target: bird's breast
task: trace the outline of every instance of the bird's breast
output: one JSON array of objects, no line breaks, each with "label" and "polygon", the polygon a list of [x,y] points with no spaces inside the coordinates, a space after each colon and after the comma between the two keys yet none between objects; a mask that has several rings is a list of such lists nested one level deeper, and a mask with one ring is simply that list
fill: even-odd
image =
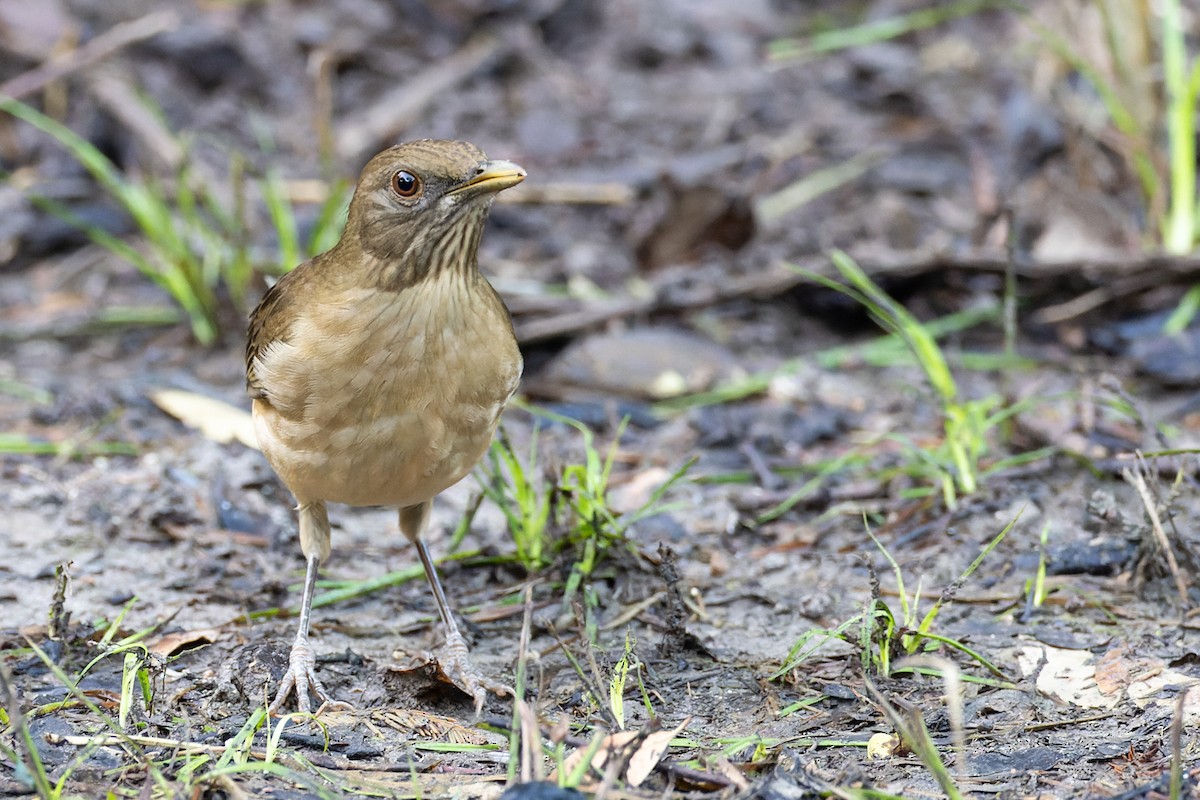
[{"label": "bird's breast", "polygon": [[300,502],[322,500],[361,505],[407,506],[427,500],[465,476],[488,448],[502,409],[517,388],[523,366],[506,310],[487,283],[470,284],[455,275],[440,276],[397,293],[363,289],[346,293],[299,316],[285,340],[271,344],[259,357],[258,369],[269,403],[255,402],[256,429],[265,454]]}]

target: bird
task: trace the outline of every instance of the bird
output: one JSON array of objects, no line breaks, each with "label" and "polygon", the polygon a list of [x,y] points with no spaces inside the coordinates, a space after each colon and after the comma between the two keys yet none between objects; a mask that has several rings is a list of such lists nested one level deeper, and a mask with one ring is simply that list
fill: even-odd
[{"label": "bird", "polygon": [[489,160],[481,149],[467,142],[425,139],[393,145],[371,158],[363,168],[349,204],[346,225],[336,246],[287,272],[267,290],[250,317],[246,350],[246,381],[257,439],[267,460],[296,499],[300,547],[307,564],[297,633],[269,713],[277,714],[294,692],[299,712],[311,711],[310,693],[324,704],[330,697],[315,671],[315,654],[309,642],[311,608],[319,568],[332,552],[327,503],[397,508],[399,526],[421,561],[446,634],[438,661],[449,679],[474,698],[477,716],[489,691],[512,694],[509,688],[486,678],[474,667],[422,535],[434,497],[466,476],[489,448],[502,411],[517,389],[524,366],[507,306],[478,268],[477,253],[485,222],[497,193],[523,182],[527,171],[511,161]]}]

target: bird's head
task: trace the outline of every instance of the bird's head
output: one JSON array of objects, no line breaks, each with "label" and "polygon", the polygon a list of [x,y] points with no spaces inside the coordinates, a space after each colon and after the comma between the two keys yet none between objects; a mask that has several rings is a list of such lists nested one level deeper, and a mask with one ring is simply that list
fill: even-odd
[{"label": "bird's head", "polygon": [[523,168],[509,161],[488,160],[482,150],[464,141],[422,140],[392,146],[373,157],[363,169],[351,201],[344,240],[352,239],[379,264],[381,284],[411,283],[442,269],[474,269],[476,252],[483,224],[496,193],[519,183],[527,176]]}]

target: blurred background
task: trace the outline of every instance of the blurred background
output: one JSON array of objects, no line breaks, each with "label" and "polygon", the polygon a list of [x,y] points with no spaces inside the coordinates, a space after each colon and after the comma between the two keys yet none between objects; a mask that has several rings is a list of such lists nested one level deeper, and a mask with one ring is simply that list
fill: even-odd
[{"label": "blurred background", "polygon": [[[461,138],[527,168],[529,179],[499,197],[483,239],[480,264],[510,306],[527,363],[521,398],[549,411],[514,409],[482,470],[440,498],[430,532],[485,673],[510,675],[520,629],[516,587],[531,587],[541,677],[538,712],[571,721],[585,744],[602,706],[558,650],[597,660],[601,687],[619,663],[644,682],[628,725],[691,725],[653,791],[742,791],[777,768],[805,790],[847,796],[861,772],[891,791],[941,794],[919,758],[866,758],[860,745],[895,722],[863,677],[923,706],[948,753],[941,683],[896,680],[895,662],[930,645],[927,626],[978,651],[941,648],[978,681],[965,690],[971,759],[955,765],[994,792],[1116,794],[1162,775],[1176,694],[1195,662],[1194,624],[1170,617],[1196,601],[1190,515],[1199,514],[1190,451],[1200,437],[1196,145],[1200,8],[1188,0],[162,0],[0,0],[0,678],[10,667],[24,699],[63,694],[27,643],[53,645],[75,671],[101,646],[111,656],[88,677],[113,709],[135,684],[122,670],[154,670],[171,688],[138,724],[162,738],[253,736],[258,670],[289,637],[301,562],[287,495],[245,432],[245,318],[272,280],[337,240],[356,173],[373,153],[399,140]],[[413,560],[390,511],[336,509],[334,554],[323,573],[313,646],[339,657],[319,668],[336,695],[374,712],[404,701],[469,716],[397,665],[393,649],[418,650],[433,617],[426,592],[398,570]],[[1033,691],[1030,665],[1111,649],[1109,684],[1081,672]],[[408,781],[407,748],[423,734],[365,732],[380,781]],[[94,752],[89,797],[120,767],[123,781],[154,759]],[[30,723],[63,736],[95,732],[96,717],[61,708]],[[207,773],[192,765],[167,774],[187,797]],[[76,751],[56,740],[41,753],[51,767],[74,763]],[[477,754],[457,756],[479,774],[504,771]],[[1074,713],[1099,715],[1094,729],[1054,722]],[[1167,675],[1156,688],[1133,691],[1130,675]],[[417,778],[398,793],[438,796]],[[959,591],[972,603],[930,612]]]},{"label": "blurred background", "polygon": [[[1189,253],[1194,235],[1172,218],[1168,190],[1187,154],[1172,150],[1167,40],[1149,3],[906,3],[540,0],[532,2],[86,2],[7,0],[0,4],[1,89],[49,116],[37,126],[5,120],[0,155],[8,177],[0,197],[0,241],[7,291],[36,293],[4,297],[0,323],[14,333],[123,322],[162,323],[181,311],[202,344],[236,341],[246,312],[269,279],[335,240],[348,187],[366,157],[394,141],[419,137],[462,138],[528,167],[530,181],[504,197],[485,242],[487,270],[510,301],[527,345],[556,343],[620,320],[699,310],[686,324],[745,357],[769,357],[811,336],[802,316],[844,320],[842,303],[814,298],[780,264],[809,261],[836,246],[897,280],[900,295],[932,282],[957,294],[995,294],[1008,253],[1035,282],[1035,301],[1051,306],[1136,270],[1087,266],[1158,250]],[[1168,289],[1143,282],[1122,295],[1159,309],[1173,301]],[[61,257],[88,252],[101,261],[73,274]],[[1184,37],[1194,10],[1176,8],[1176,33]]]}]

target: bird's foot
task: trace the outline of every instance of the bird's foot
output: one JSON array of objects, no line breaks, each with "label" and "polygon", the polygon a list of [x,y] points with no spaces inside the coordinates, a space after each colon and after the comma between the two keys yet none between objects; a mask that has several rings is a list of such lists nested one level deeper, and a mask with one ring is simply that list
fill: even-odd
[{"label": "bird's foot", "polygon": [[445,676],[456,686],[474,699],[476,717],[481,714],[488,690],[499,695],[515,696],[515,690],[509,686],[489,680],[472,663],[466,641],[458,631],[453,629],[446,632],[446,641],[436,654],[437,662]]},{"label": "bird's foot", "polygon": [[275,697],[268,709],[269,714],[276,715],[294,691],[297,701],[297,708],[300,713],[311,713],[310,692],[322,702],[317,713],[333,702],[315,672],[315,656],[308,642],[307,637],[301,636],[293,644],[289,659],[289,666],[282,678]]}]

